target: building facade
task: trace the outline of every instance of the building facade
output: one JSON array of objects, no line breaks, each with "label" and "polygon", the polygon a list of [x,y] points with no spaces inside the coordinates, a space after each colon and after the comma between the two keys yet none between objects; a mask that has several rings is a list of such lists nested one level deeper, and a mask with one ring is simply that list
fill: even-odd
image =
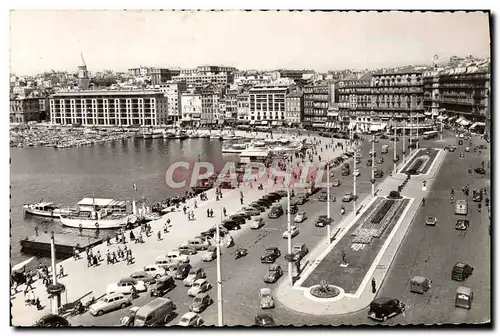
[{"label": "building facade", "polygon": [[142,125],[153,126],[166,124],[168,117],[168,103],[162,92],[151,90],[125,90],[121,91],[79,91],[59,92],[49,97],[50,119],[52,123],[66,125],[77,124],[85,126],[98,125],[107,126],[105,125],[122,126]]},{"label": "building facade", "polygon": [[246,91],[242,91],[244,92],[240,92],[237,96],[237,119],[240,121],[249,121],[250,119],[249,98],[249,93]]},{"label": "building facade", "polygon": [[33,121],[38,122],[44,120],[45,112],[44,114],[45,107],[41,106],[41,102],[44,106],[45,102],[44,99],[37,97],[21,97],[15,96],[10,99],[10,110],[9,119],[11,123],[27,123]]},{"label": "building facade", "polygon": [[325,127],[328,119],[328,111],[335,102],[335,86],[333,82],[327,81],[306,85],[304,88],[304,109],[303,120],[304,126],[311,127]]},{"label": "building facade", "polygon": [[364,79],[348,80],[343,80],[338,82],[337,92],[338,98],[338,110],[339,116],[338,118],[339,128],[344,129],[349,129],[362,132],[369,130],[372,122],[372,109],[371,86],[371,81],[368,77]]},{"label": "building facade", "polygon": [[224,116],[221,112],[220,109],[223,95],[222,88],[218,86],[209,85],[200,90],[202,98],[202,105],[201,124],[211,124],[220,123],[224,120]]},{"label": "building facade", "polygon": [[200,122],[202,114],[202,95],[194,91],[184,92],[181,95],[181,106],[182,116],[181,120],[189,122]]},{"label": "building facade", "polygon": [[230,122],[234,122],[239,119],[238,118],[238,98],[239,90],[237,86],[233,86],[226,90],[226,94],[224,98],[224,104],[225,120]]},{"label": "building facade", "polygon": [[282,86],[255,86],[249,90],[249,111],[250,123],[257,124],[260,122],[263,125],[270,125],[274,121],[282,123],[286,121],[285,114],[285,102],[288,89]]},{"label": "building facade", "polygon": [[173,82],[171,83],[164,83],[159,85],[159,90],[165,94],[163,95],[167,98],[168,106],[168,122],[176,122],[180,120],[182,115],[181,106],[181,94],[186,88],[185,83],[181,82],[177,83]]},{"label": "building facade", "polygon": [[292,124],[297,124],[301,123],[303,116],[304,108],[303,93],[290,93],[286,96],[285,103],[285,118],[287,123],[291,125]]}]

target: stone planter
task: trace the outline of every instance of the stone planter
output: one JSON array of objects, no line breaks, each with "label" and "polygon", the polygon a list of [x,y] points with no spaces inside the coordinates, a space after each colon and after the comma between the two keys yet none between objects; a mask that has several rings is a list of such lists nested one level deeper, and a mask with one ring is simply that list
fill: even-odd
[{"label": "stone planter", "polygon": [[317,298],[328,299],[333,298],[339,295],[340,294],[340,290],[336,287],[331,285],[327,285],[329,291],[327,292],[324,291],[322,286],[318,285],[313,287],[310,290],[310,294],[315,297]]}]

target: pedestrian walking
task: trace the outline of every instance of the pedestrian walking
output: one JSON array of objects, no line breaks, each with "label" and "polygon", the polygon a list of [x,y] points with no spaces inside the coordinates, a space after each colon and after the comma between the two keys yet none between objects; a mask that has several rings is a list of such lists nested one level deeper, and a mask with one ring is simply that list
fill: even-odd
[{"label": "pedestrian walking", "polygon": [[186,214],[187,209],[185,205],[183,208],[184,215],[185,214]]},{"label": "pedestrian walking", "polygon": [[135,236],[133,232],[134,231],[130,231],[130,239],[131,241],[135,241]]},{"label": "pedestrian walking", "polygon": [[210,215],[210,210],[211,209],[207,208],[207,216],[209,219]]},{"label": "pedestrian walking", "polygon": [[372,278],[371,284],[372,286],[372,293],[376,293],[376,282],[375,278]]},{"label": "pedestrian walking", "polygon": [[75,246],[73,249],[73,254],[74,260],[78,260],[79,259],[78,256],[77,250]]},{"label": "pedestrian walking", "polygon": [[161,232],[162,231],[158,230],[157,235],[157,240],[160,241],[161,239]]},{"label": "pedestrian walking", "polygon": [[106,238],[107,246],[110,246],[111,244],[111,240],[109,236],[109,234]]},{"label": "pedestrian walking", "polygon": [[99,249],[97,252],[97,258],[100,262],[102,260],[101,257],[101,253]]},{"label": "pedestrian walking", "polygon": [[197,208],[197,202],[195,198],[194,203],[194,208]]},{"label": "pedestrian walking", "polygon": [[227,211],[225,207],[223,207],[223,212],[225,218],[227,215]]},{"label": "pedestrian walking", "polygon": [[62,265],[60,265],[59,274],[59,278],[63,278],[65,276],[64,271],[64,269]]},{"label": "pedestrian walking", "polygon": [[243,197],[241,197],[240,200],[240,204],[243,205],[244,203]]},{"label": "pedestrian walking", "polygon": [[113,264],[117,262],[118,262],[117,256],[115,251],[113,251],[112,254],[112,262]]},{"label": "pedestrian walking", "polygon": [[110,263],[112,263],[111,254],[108,249],[106,256],[108,266]]},{"label": "pedestrian walking", "polygon": [[168,225],[169,224],[165,223],[163,229],[163,231],[165,234],[168,233]]},{"label": "pedestrian walking", "polygon": [[92,265],[92,257],[89,253],[87,256],[87,267],[93,266]]}]

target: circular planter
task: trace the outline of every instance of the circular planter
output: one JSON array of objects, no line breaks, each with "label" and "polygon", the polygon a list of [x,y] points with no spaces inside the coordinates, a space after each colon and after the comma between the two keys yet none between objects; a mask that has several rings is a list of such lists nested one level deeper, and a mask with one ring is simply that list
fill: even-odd
[{"label": "circular planter", "polygon": [[315,286],[310,289],[310,294],[315,297],[318,298],[324,299],[328,299],[336,297],[340,294],[340,290],[336,287],[331,285],[328,285],[329,291],[327,292],[323,291],[323,290],[322,286],[317,285],[319,286]]}]

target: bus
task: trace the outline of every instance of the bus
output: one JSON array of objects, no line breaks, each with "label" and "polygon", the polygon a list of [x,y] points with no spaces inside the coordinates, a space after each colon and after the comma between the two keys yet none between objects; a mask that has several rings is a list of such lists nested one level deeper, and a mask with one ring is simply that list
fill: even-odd
[{"label": "bus", "polygon": [[466,201],[467,200],[457,200],[455,206],[455,214],[458,215],[467,215],[468,213],[468,205]]},{"label": "bus", "polygon": [[428,131],[423,133],[423,137],[424,139],[428,139],[437,138],[437,137],[439,133],[438,131]]}]

